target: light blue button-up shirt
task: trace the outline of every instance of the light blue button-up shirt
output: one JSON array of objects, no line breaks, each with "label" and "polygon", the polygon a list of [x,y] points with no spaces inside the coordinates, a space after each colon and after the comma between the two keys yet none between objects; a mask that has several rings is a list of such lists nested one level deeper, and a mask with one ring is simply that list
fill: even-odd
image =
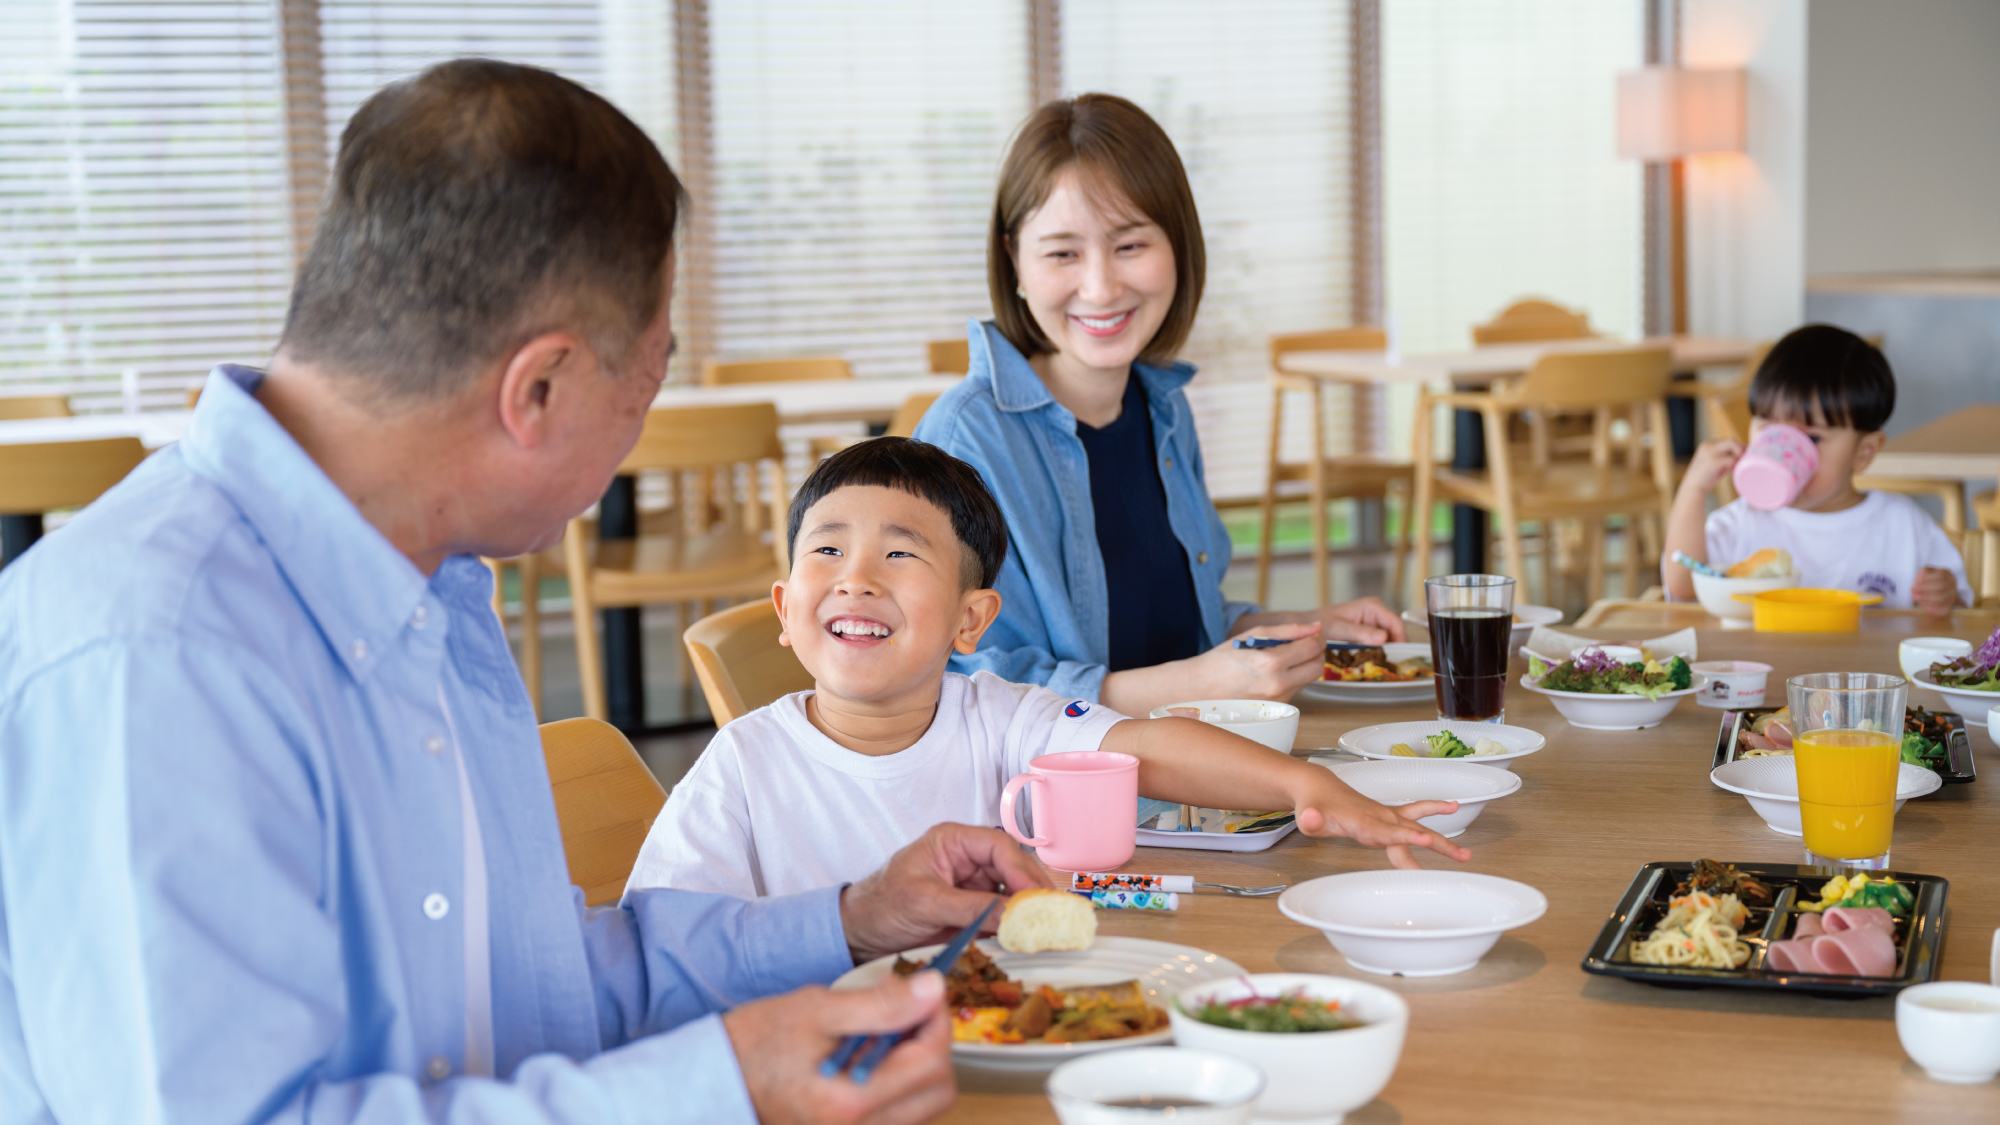
[{"label": "light blue button-up shirt", "polygon": [[[211,375],[188,433],[0,574],[0,1125],[54,1122],[456,1121],[475,1122],[751,1121],[753,1115],[718,1011],[743,1000],[829,979],[850,966],[835,890],[758,902],[664,890],[627,895],[622,907],[586,909],[570,882],[534,716],[489,603],[490,577],[475,558],[451,557],[428,579],[378,533],[251,395],[261,375],[227,366]],[[483,948],[468,915],[485,914]]]},{"label": "light blue button-up shirt", "polygon": [[[1057,401],[1027,361],[990,322],[969,322],[970,369],[966,378],[928,409],[914,437],[939,446],[978,469],[1008,523],[1009,553],[995,586],[1002,596],[1001,612],[973,655],[952,654],[949,667],[964,674],[986,669],[1008,680],[1044,684],[1059,694],[1098,700],[1109,661],[1109,611],[1104,558],[1097,540],[1087,455],[1076,433],[1076,417]],[[1184,387],[1196,372],[1192,364],[1176,363],[1164,369],[1135,363],[1132,370],[1147,395],[1169,522],[1190,563],[1203,631],[1200,650],[1217,645],[1252,604],[1224,601],[1220,587],[1232,554],[1228,534],[1206,491],[1200,449]]]}]

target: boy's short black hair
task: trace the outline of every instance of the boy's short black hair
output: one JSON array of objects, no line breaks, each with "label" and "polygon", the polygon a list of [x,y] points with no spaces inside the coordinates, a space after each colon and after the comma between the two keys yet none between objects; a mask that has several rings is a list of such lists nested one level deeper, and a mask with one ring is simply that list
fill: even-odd
[{"label": "boy's short black hair", "polygon": [[1881,351],[1858,335],[1832,325],[1811,324],[1788,333],[1772,347],[1753,378],[1748,393],[1752,415],[1763,418],[1820,416],[1828,426],[1850,427],[1865,434],[1880,431],[1895,409],[1895,384],[1891,369]]},{"label": "boy's short black hair", "polygon": [[825,496],[845,486],[878,486],[899,489],[932,502],[948,513],[954,532],[968,554],[961,572],[967,589],[992,587],[1007,553],[1007,530],[1000,508],[975,469],[936,446],[902,437],[885,436],[861,442],[828,457],[810,474],[792,500],[787,519],[787,555],[795,551],[796,539],[807,511]]}]

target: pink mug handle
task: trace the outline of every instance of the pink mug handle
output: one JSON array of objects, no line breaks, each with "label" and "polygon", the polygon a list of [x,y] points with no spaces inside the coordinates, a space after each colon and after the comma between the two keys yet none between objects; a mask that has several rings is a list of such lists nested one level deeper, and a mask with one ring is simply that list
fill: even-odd
[{"label": "pink mug handle", "polygon": [[1034,774],[1024,773],[1009,780],[1003,790],[1000,805],[1002,826],[1011,836],[1024,845],[1037,848],[1049,846],[1052,841],[1043,837],[1026,837],[1019,828],[1014,811],[1016,797],[1022,786],[1041,783],[1043,779]]}]

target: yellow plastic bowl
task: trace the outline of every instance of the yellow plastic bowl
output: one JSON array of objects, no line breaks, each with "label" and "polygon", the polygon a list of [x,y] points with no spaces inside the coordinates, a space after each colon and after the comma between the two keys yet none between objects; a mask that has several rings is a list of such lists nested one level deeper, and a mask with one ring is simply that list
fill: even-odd
[{"label": "yellow plastic bowl", "polygon": [[1789,588],[1749,594],[1736,594],[1733,599],[1752,603],[1754,629],[1758,631],[1781,632],[1858,632],[1860,606],[1880,603],[1883,599],[1881,595],[1829,589]]}]

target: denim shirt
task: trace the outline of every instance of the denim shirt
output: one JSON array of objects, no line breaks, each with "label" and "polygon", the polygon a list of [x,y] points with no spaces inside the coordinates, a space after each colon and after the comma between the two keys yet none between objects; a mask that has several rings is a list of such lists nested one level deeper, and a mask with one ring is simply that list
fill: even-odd
[{"label": "denim shirt", "polygon": [[[1077,418],[1057,401],[1032,367],[991,322],[969,322],[970,367],[967,377],[928,409],[914,436],[936,445],[974,466],[996,498],[1009,529],[1009,552],[995,586],[1002,597],[1001,613],[972,656],[952,654],[949,667],[966,675],[983,669],[1013,681],[1043,684],[1060,694],[1097,700],[1110,659],[1107,577],[1096,534],[1087,455],[1076,434]],[[1206,650],[1226,637],[1238,618],[1257,607],[1223,599],[1220,585],[1232,555],[1228,535],[1206,491],[1198,439],[1183,388],[1196,372],[1192,365],[1179,362],[1163,369],[1136,362],[1132,368],[1147,396],[1170,523],[1192,570],[1202,628],[1199,648]]]}]

